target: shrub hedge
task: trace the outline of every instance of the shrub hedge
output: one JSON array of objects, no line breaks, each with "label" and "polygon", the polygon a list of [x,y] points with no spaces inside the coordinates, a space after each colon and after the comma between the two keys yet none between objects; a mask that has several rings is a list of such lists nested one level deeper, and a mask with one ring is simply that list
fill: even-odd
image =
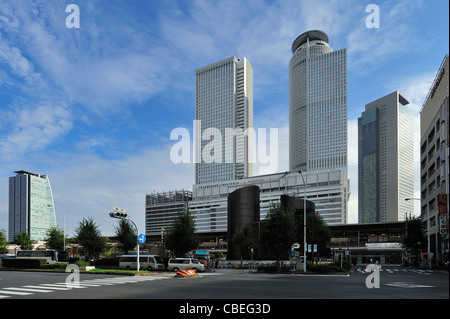
[{"label": "shrub hedge", "polygon": [[115,257],[112,257],[108,258],[103,258],[95,261],[91,263],[94,266],[117,266],[118,268],[119,264],[119,258]]},{"label": "shrub hedge", "polygon": [[9,268],[30,269],[37,269],[41,268],[41,265],[45,265],[45,260],[39,259],[24,259],[8,258],[4,258],[3,257],[2,262],[3,267]]},{"label": "shrub hedge", "polygon": [[[350,263],[343,263],[342,269],[339,264],[332,263],[328,264],[317,264],[313,265],[309,264],[307,266],[307,271],[314,273],[326,273],[347,272],[351,267]],[[271,273],[282,272],[282,273],[291,272],[290,266],[282,265],[280,272],[276,263],[274,263],[267,265],[259,265],[256,270],[259,272]],[[301,269],[298,269],[297,272],[302,272],[303,270],[302,266],[299,266]]]},{"label": "shrub hedge", "polygon": [[53,264],[45,264],[40,266],[40,269],[65,269],[68,265],[68,263],[55,263]]}]

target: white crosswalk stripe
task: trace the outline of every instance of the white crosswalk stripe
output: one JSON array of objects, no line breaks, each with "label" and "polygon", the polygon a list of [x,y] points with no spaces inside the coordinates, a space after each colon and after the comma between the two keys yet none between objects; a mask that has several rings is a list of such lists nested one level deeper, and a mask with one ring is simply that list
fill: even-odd
[{"label": "white crosswalk stripe", "polygon": [[61,290],[59,291],[71,290],[72,288],[60,285],[54,284],[42,284],[39,286],[24,286],[27,287],[31,287],[38,288],[36,287],[43,288],[48,288],[54,290]]},{"label": "white crosswalk stripe", "polygon": [[94,287],[107,286],[135,283],[146,281],[156,280],[170,278],[168,277],[144,276],[140,276],[138,277],[121,277],[109,278],[95,279],[83,280],[77,283],[71,282],[72,283],[61,282],[50,284],[52,283],[47,283],[36,285],[29,285],[18,287],[1,287],[0,292],[0,298],[7,298],[13,296],[22,296],[31,295],[35,293],[47,293],[59,291],[65,291],[75,289]]},{"label": "white crosswalk stripe", "polygon": [[54,291],[52,290],[39,289],[25,288],[27,286],[22,286],[24,287],[13,287],[3,288],[6,290],[22,291],[27,292],[41,292],[46,293]]},{"label": "white crosswalk stripe", "polygon": [[[433,274],[433,270],[413,269],[407,269],[391,268],[387,268],[381,267],[380,270],[380,272],[386,272],[390,274],[392,274],[398,272],[411,272],[423,275],[431,275],[432,272]],[[366,272],[364,267],[357,267],[356,270],[356,272],[365,274]]]},{"label": "white crosswalk stripe", "polygon": [[67,288],[65,289],[69,290],[73,288],[87,288],[87,286],[81,286],[73,284],[60,283],[57,283],[53,284],[40,284],[43,286],[50,286],[47,288],[54,287],[59,290],[58,287],[61,288]]},{"label": "white crosswalk stripe", "polygon": [[411,282],[394,282],[392,283],[385,284],[388,286],[404,288],[432,288],[436,286],[434,286],[418,284]]},{"label": "white crosswalk stripe", "polygon": [[[30,295],[33,293],[25,292],[10,291],[6,290],[0,290],[0,294],[6,294],[10,295],[8,294],[15,295]],[[5,296],[3,297],[7,297],[9,296]]]}]

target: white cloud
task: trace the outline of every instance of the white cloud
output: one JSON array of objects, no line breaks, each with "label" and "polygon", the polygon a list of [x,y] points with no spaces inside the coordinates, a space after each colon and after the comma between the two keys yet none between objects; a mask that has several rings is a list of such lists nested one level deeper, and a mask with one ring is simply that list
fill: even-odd
[{"label": "white cloud", "polygon": [[39,103],[37,106],[28,107],[20,104],[16,110],[9,112],[3,112],[3,114],[9,117],[13,128],[8,132],[4,129],[4,135],[0,139],[0,158],[6,159],[10,156],[16,157],[31,151],[41,150],[57,140],[69,132],[72,127],[71,115],[66,105],[62,104],[51,105],[50,103]]},{"label": "white cloud", "polygon": [[395,57],[400,57],[418,50],[427,42],[417,33],[412,19],[408,19],[411,15],[415,14],[417,9],[421,9],[422,1],[387,1],[379,5],[380,11],[380,28],[367,28],[365,24],[365,20],[369,13],[365,13],[365,4],[359,4],[362,13],[359,17],[358,23],[354,25],[354,29],[348,34],[346,49],[347,47],[349,62],[349,71],[355,75],[365,75],[370,71],[381,67],[386,62]]},{"label": "white cloud", "polygon": [[[264,140],[258,138],[254,147],[257,161],[254,165],[254,175],[272,174],[273,173],[288,171],[289,169],[289,116],[288,105],[284,106],[276,103],[275,105],[257,113],[254,117],[254,121],[253,121],[256,134],[258,134],[258,129],[262,129],[265,130],[266,136],[266,155],[271,157],[270,163],[262,163],[258,155],[258,150],[262,152],[263,150],[259,150],[258,142],[262,142]],[[269,146],[271,128],[277,129],[278,138],[277,141],[277,145],[273,144]],[[278,149],[278,153],[274,154],[274,149]],[[271,147],[273,151],[269,151]]]},{"label": "white cloud", "polygon": [[20,26],[20,24],[18,20],[14,14],[14,11],[8,3],[2,1],[0,4],[0,29],[7,28],[16,28]]},{"label": "white cloud", "polygon": [[2,40],[0,32],[0,63],[4,63],[8,65],[13,74],[20,77],[25,81],[28,82],[35,79],[40,77],[39,73],[35,73],[32,63],[28,59],[23,56],[21,51],[16,47],[10,47]]},{"label": "white cloud", "polygon": [[[1,21],[18,21],[4,26],[10,37],[6,39],[0,35],[0,64],[4,59],[13,72],[22,77],[37,80],[38,76],[50,88],[46,91],[34,89],[33,95],[45,100],[54,95],[64,96],[68,104],[77,104],[84,107],[87,111],[99,114],[107,112],[112,113],[122,111],[129,102],[142,102],[169,85],[170,81],[166,73],[181,65],[173,57],[171,51],[162,46],[157,39],[148,32],[148,26],[142,21],[132,29],[129,25],[102,15],[101,6],[96,7],[90,2],[80,5],[82,10],[82,24],[80,29],[67,29],[64,24],[66,15],[63,3],[49,5],[44,2],[16,2],[0,9]],[[37,68],[40,73],[32,72]],[[18,32],[16,25],[21,25]],[[120,23],[124,28],[117,27]],[[112,7],[120,4],[111,4]]]}]

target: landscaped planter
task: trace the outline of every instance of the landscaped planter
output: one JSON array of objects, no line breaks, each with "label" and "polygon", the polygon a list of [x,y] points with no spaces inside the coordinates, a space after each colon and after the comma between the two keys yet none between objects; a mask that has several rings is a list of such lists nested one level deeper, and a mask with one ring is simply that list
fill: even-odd
[{"label": "landscaped planter", "polygon": [[80,268],[79,266],[80,270],[90,271],[91,270],[95,269],[95,266],[80,266]]}]

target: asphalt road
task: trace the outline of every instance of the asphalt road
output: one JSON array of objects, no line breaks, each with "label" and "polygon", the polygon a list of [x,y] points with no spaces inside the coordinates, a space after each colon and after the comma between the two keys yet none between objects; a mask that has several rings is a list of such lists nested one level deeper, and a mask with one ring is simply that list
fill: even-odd
[{"label": "asphalt road", "polygon": [[186,300],[223,300],[233,301],[242,300],[253,303],[262,300],[270,302],[270,300],[313,299],[449,299],[449,273],[444,271],[408,270],[387,266],[380,269],[379,288],[367,288],[366,281],[369,275],[361,268],[349,275],[260,274],[243,271],[220,270],[212,273],[201,273],[196,278],[175,278],[174,274],[165,272],[149,276],[117,276],[80,273],[80,287],[66,287],[67,273],[46,273],[15,271],[0,271],[0,302],[15,299],[81,299],[100,300],[127,299],[178,300],[175,304],[184,305]]}]

